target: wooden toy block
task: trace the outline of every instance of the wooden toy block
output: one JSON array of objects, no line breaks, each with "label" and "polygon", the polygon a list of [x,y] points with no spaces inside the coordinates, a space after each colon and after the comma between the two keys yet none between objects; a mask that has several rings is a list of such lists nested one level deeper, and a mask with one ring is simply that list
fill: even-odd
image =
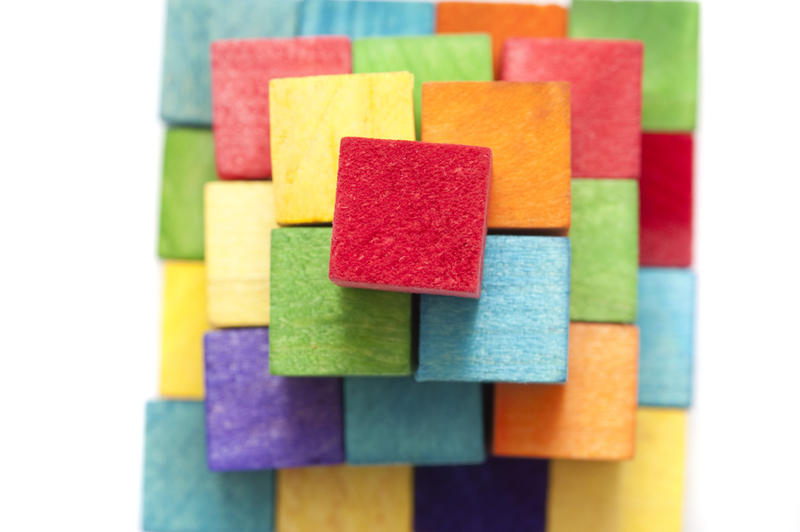
[{"label": "wooden toy block", "polygon": [[678,410],[640,408],[637,413],[636,455],[632,461],[612,462],[595,462],[564,460],[551,461],[547,508],[548,532],[574,532],[590,530],[596,532],[679,532],[682,528],[682,507],[684,476],[686,421],[686,412]]},{"label": "wooden toy block", "polygon": [[338,75],[295,78],[273,79],[269,85],[272,169],[275,186],[275,206],[278,224],[330,223],[333,217],[339,147],[341,137],[354,136],[414,141],[413,76],[407,72],[391,73]]},{"label": "wooden toy block", "polygon": [[453,83],[426,83],[423,88],[422,141],[447,142],[491,147],[493,156],[493,172],[489,208],[489,227],[495,229],[528,229],[549,230],[566,233],[570,224],[570,91],[567,83],[457,82]]},{"label": "wooden toy block", "polygon": [[204,399],[203,363],[203,334],[209,328],[206,316],[206,270],[203,262],[169,262],[164,263],[161,364],[159,392],[163,398]]},{"label": "wooden toy block", "polygon": [[271,349],[270,372],[275,375],[297,376],[352,375],[407,375],[411,373],[411,296],[407,294],[338,287],[327,278],[330,255],[331,229],[322,227],[307,228],[283,228],[274,230],[272,236],[272,287],[270,304],[273,318],[270,330]]},{"label": "wooden toy block", "polygon": [[565,81],[571,83],[572,176],[598,178],[637,178],[640,171],[642,45],[637,41],[509,38],[506,42],[503,54],[502,79],[510,81]]},{"label": "wooden toy block", "polygon": [[223,2],[211,1],[210,6],[210,35],[212,41],[237,38],[290,37],[295,36],[298,20],[298,5],[294,2],[283,0],[227,0]]},{"label": "wooden toy block", "polygon": [[491,149],[483,147],[346,137],[341,142],[329,272],[330,280],[341,286],[417,293],[440,294],[476,298],[480,296],[481,279],[492,163]]},{"label": "wooden toy block", "polygon": [[373,36],[416,35],[432,34],[434,30],[435,7],[433,3],[424,2],[325,0],[305,0],[302,4],[298,35],[323,35],[327,34],[346,35],[354,39]]},{"label": "wooden toy block", "polygon": [[692,259],[693,207],[693,140],[691,134],[661,134],[645,133],[642,137],[642,168],[640,181],[640,264],[644,266],[687,267],[691,265]]},{"label": "wooden toy block", "polygon": [[351,464],[386,464],[401,463],[433,465],[479,463],[485,459],[484,441],[482,391],[479,383],[417,383],[411,377],[401,378],[362,377],[345,379],[344,390],[345,416],[345,443],[347,462]]},{"label": "wooden toy block", "polygon": [[264,326],[270,323],[270,242],[271,230],[277,226],[274,214],[274,200],[272,183],[263,181],[257,182],[218,182],[206,184],[205,194],[207,289],[209,322],[216,327],[249,326]]},{"label": "wooden toy block", "polygon": [[644,41],[643,109],[643,129],[653,131],[688,131],[694,129],[696,121],[696,104],[698,61],[699,7],[697,2],[651,1],[628,1],[624,2],[575,0],[570,13],[569,37],[634,39]]},{"label": "wooden toy block", "polygon": [[686,408],[690,407],[692,396],[692,379],[694,331],[695,277],[690,270],[658,268],[641,268],[639,274],[639,298],[637,324],[641,331],[641,343],[639,377],[639,404],[645,406],[656,406]]},{"label": "wooden toy block", "polygon": [[482,294],[478,301],[468,301],[444,296],[421,296],[420,308],[419,365],[415,378],[420,381],[478,381],[565,382],[567,375],[567,346],[569,319],[570,252],[568,238],[554,237],[489,235],[486,243]]},{"label": "wooden toy block", "polygon": [[570,326],[569,375],[565,385],[498,383],[495,387],[494,430],[493,455],[508,456],[608,460],[630,459],[634,454],[635,416],[637,396],[638,329],[631,325],[574,323]]},{"label": "wooden toy block", "polygon": [[570,316],[573,321],[586,321],[631,323],[635,321],[636,311],[638,260],[638,182],[633,180],[573,179],[572,188],[572,225],[570,234],[572,255],[571,272],[571,305]]},{"label": "wooden toy block", "polygon": [[147,403],[144,469],[142,529],[146,531],[171,532],[216,532],[222,530],[273,530],[274,500],[274,477],[272,471],[245,472],[221,474],[210,472],[206,463],[206,445],[204,433],[203,402],[154,401]]},{"label": "wooden toy block", "polygon": [[[276,78],[317,75],[351,73],[351,51],[349,39],[344,37],[319,37],[283,39],[239,39],[216,41],[211,44],[212,99],[217,170],[222,179],[250,178],[263,179],[271,176],[270,146],[270,125],[268,87],[271,79]],[[292,3],[280,0],[288,5]]]}]

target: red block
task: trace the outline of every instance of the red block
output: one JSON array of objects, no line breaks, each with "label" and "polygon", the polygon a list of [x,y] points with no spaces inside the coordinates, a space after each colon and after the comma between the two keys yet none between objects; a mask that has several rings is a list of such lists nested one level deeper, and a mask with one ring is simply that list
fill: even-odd
[{"label": "red block", "polygon": [[211,43],[211,72],[214,140],[217,172],[222,179],[265,179],[271,177],[269,103],[268,88],[270,79],[276,78],[351,73],[351,46],[348,37],[299,37],[286,39],[269,38],[220,40]]},{"label": "red block", "polygon": [[351,287],[478,298],[480,294],[492,161],[491,149],[484,147],[346,137],[341,140],[329,276],[335,284]]},{"label": "red block", "polygon": [[642,135],[642,172],[640,180],[640,263],[643,266],[690,267],[692,260],[693,139],[691,134],[655,134],[647,133]]},{"label": "red block", "polygon": [[571,83],[572,105],[572,177],[611,178],[638,178],[640,171],[640,152],[643,45],[637,41],[513,38],[507,40],[503,52],[502,79],[510,81],[566,81]]}]

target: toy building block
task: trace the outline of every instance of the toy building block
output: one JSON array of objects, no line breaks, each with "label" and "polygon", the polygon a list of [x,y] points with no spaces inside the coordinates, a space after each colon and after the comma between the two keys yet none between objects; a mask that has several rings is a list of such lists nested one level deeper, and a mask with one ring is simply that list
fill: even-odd
[{"label": "toy building block", "polygon": [[572,177],[611,178],[637,178],[640,171],[642,45],[637,41],[509,38],[506,42],[503,53],[502,79],[509,81],[565,81],[571,83]]},{"label": "toy building block", "polygon": [[413,77],[409,72],[337,75],[274,79],[269,83],[272,170],[275,187],[275,207],[278,224],[330,223],[333,218],[339,148],[341,137],[352,136],[404,140],[414,140]]},{"label": "toy building block", "polygon": [[341,144],[330,258],[330,280],[341,286],[404,292],[450,295],[477,298],[480,294],[490,181],[492,172],[492,154],[490,148],[483,147],[346,137]]},{"label": "toy building block", "polygon": [[570,316],[573,321],[588,321],[634,323],[636,316],[638,256],[638,183],[634,180],[572,179],[572,223],[570,235],[572,255],[571,274],[571,305]]},{"label": "toy building block", "polygon": [[220,474],[209,471],[206,461],[206,448],[203,407],[203,402],[156,401],[147,403],[143,493],[142,529],[146,531],[171,532],[216,532],[222,530],[272,531],[274,510],[274,475],[272,471],[245,472]]},{"label": "toy building block", "polygon": [[594,1],[574,0],[570,13],[569,30],[570,37],[631,39],[644,41],[643,108],[643,129],[653,131],[688,131],[695,128],[696,114],[698,60],[699,6],[697,2],[675,1]]},{"label": "toy building block", "polygon": [[637,400],[638,329],[631,325],[574,323],[570,326],[569,375],[566,385],[498,383],[495,387],[493,454],[504,456],[612,460],[630,459],[634,454],[635,416]]},{"label": "toy building block", "polygon": [[478,301],[469,301],[443,296],[422,296],[420,306],[419,366],[415,377],[420,381],[478,381],[565,382],[567,375],[567,346],[569,322],[569,279],[570,263],[569,239],[560,237],[489,235],[486,243],[482,294]]},{"label": "toy building block", "polygon": [[495,229],[537,229],[566,234],[570,224],[570,89],[567,83],[462,82],[444,83],[426,83],[423,88],[422,141],[445,142],[491,147],[493,157],[493,172],[489,208],[489,227]]},{"label": "toy building block", "polygon": [[375,36],[418,35],[431,34],[434,30],[435,7],[433,3],[425,2],[325,0],[306,0],[302,2],[298,35],[324,35],[329,34],[346,35],[354,39]]},{"label": "toy building block", "polygon": [[211,44],[211,62],[214,138],[218,174],[224,179],[252,178],[265,179],[271,176],[270,145],[270,122],[268,88],[270,80],[274,78],[347,73],[351,72],[351,51],[349,38],[341,37],[320,37],[316,38],[270,39],[239,39],[216,41]]},{"label": "toy building block", "polygon": [[599,462],[564,460],[551,461],[547,508],[547,532],[569,532],[590,530],[594,532],[679,532],[682,528],[682,506],[684,479],[686,412],[679,410],[640,408],[637,413],[636,452],[634,460],[617,462]]},{"label": "toy building block", "polygon": [[209,30],[212,41],[237,38],[290,37],[295,36],[298,20],[298,5],[294,2],[283,0],[227,0],[223,2],[215,1],[210,1],[210,13]]},{"label": "toy building block", "polygon": [[272,287],[270,304],[272,312],[270,370],[273,375],[299,376],[352,375],[407,375],[411,373],[411,296],[407,294],[339,287],[328,280],[328,268],[330,253],[331,229],[322,227],[284,228],[274,230],[272,236]]}]

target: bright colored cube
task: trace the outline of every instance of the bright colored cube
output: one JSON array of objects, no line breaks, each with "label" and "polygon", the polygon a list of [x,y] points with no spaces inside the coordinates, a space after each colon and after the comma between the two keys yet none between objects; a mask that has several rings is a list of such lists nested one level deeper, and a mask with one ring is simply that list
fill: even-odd
[{"label": "bright colored cube", "polygon": [[298,35],[323,35],[327,34],[346,35],[354,39],[363,37],[403,35],[421,35],[433,33],[434,27],[435,5],[430,2],[375,1],[353,0],[304,0],[301,4],[301,13]]}]

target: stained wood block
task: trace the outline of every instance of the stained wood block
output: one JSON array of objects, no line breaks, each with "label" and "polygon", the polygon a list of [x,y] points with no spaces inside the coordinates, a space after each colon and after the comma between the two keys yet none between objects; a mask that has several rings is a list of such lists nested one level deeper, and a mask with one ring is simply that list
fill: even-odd
[{"label": "stained wood block", "polygon": [[498,383],[495,388],[493,455],[508,456],[610,460],[622,460],[631,458],[634,452],[635,418],[637,397],[638,329],[630,325],[574,323],[570,326],[569,375],[565,385],[521,384]]},{"label": "stained wood block", "polygon": [[403,35],[421,35],[433,33],[435,6],[429,2],[391,2],[338,0],[305,0],[301,6],[301,13],[298,35],[323,35],[327,34],[346,35],[354,39],[363,37]]},{"label": "stained wood block", "polygon": [[206,449],[203,406],[202,402],[155,401],[147,403],[144,469],[142,529],[146,531],[183,532],[189,530],[201,532],[216,532],[220,530],[273,530],[274,500],[273,471],[246,472],[222,474],[210,472],[206,463]]},{"label": "stained wood block", "polygon": [[281,37],[294,37],[298,22],[298,5],[294,2],[288,2],[284,0],[227,0],[223,2],[210,1],[210,19],[209,23],[211,40],[216,41],[222,39],[245,38]]},{"label": "stained wood block", "polygon": [[480,300],[471,301],[439,296],[421,296],[420,308],[419,366],[415,377],[421,381],[481,381],[564,382],[567,377],[567,346],[569,319],[570,250],[568,238],[552,237],[488,235],[484,263],[483,288]]},{"label": "stained wood block", "polygon": [[346,137],[341,143],[329,273],[330,280],[340,286],[417,293],[442,294],[475,298],[480,297],[480,290],[492,163],[492,150],[483,147]]},{"label": "stained wood block", "polygon": [[637,178],[640,172],[642,43],[635,41],[509,38],[506,42],[503,54],[502,79],[509,81],[565,81],[571,83],[572,177]]},{"label": "stained wood block", "polygon": [[493,172],[489,208],[489,227],[497,229],[533,229],[566,232],[570,224],[570,91],[567,83],[523,83],[501,82],[477,83],[427,83],[423,88],[422,140],[430,142],[447,142],[491,147],[493,156]]},{"label": "stained wood block", "polygon": [[407,294],[339,287],[328,280],[331,234],[331,228],[314,227],[310,228],[283,228],[274,230],[272,235],[271,298],[272,324],[270,330],[271,349],[270,372],[275,375],[299,376],[344,375],[407,375],[411,373],[411,296]]},{"label": "stained wood block", "polygon": [[351,136],[404,140],[414,140],[413,87],[413,76],[407,72],[316,76],[298,78],[273,79],[269,86],[272,168],[275,187],[275,207],[278,223],[285,224],[328,223],[333,219],[339,145],[342,137]]},{"label": "stained wood block", "polygon": [[569,37],[632,39],[643,41],[645,49],[643,87],[643,129],[653,131],[686,131],[694,129],[696,122],[696,104],[698,60],[699,6],[697,2],[633,1],[620,2],[575,0],[570,13]]}]

